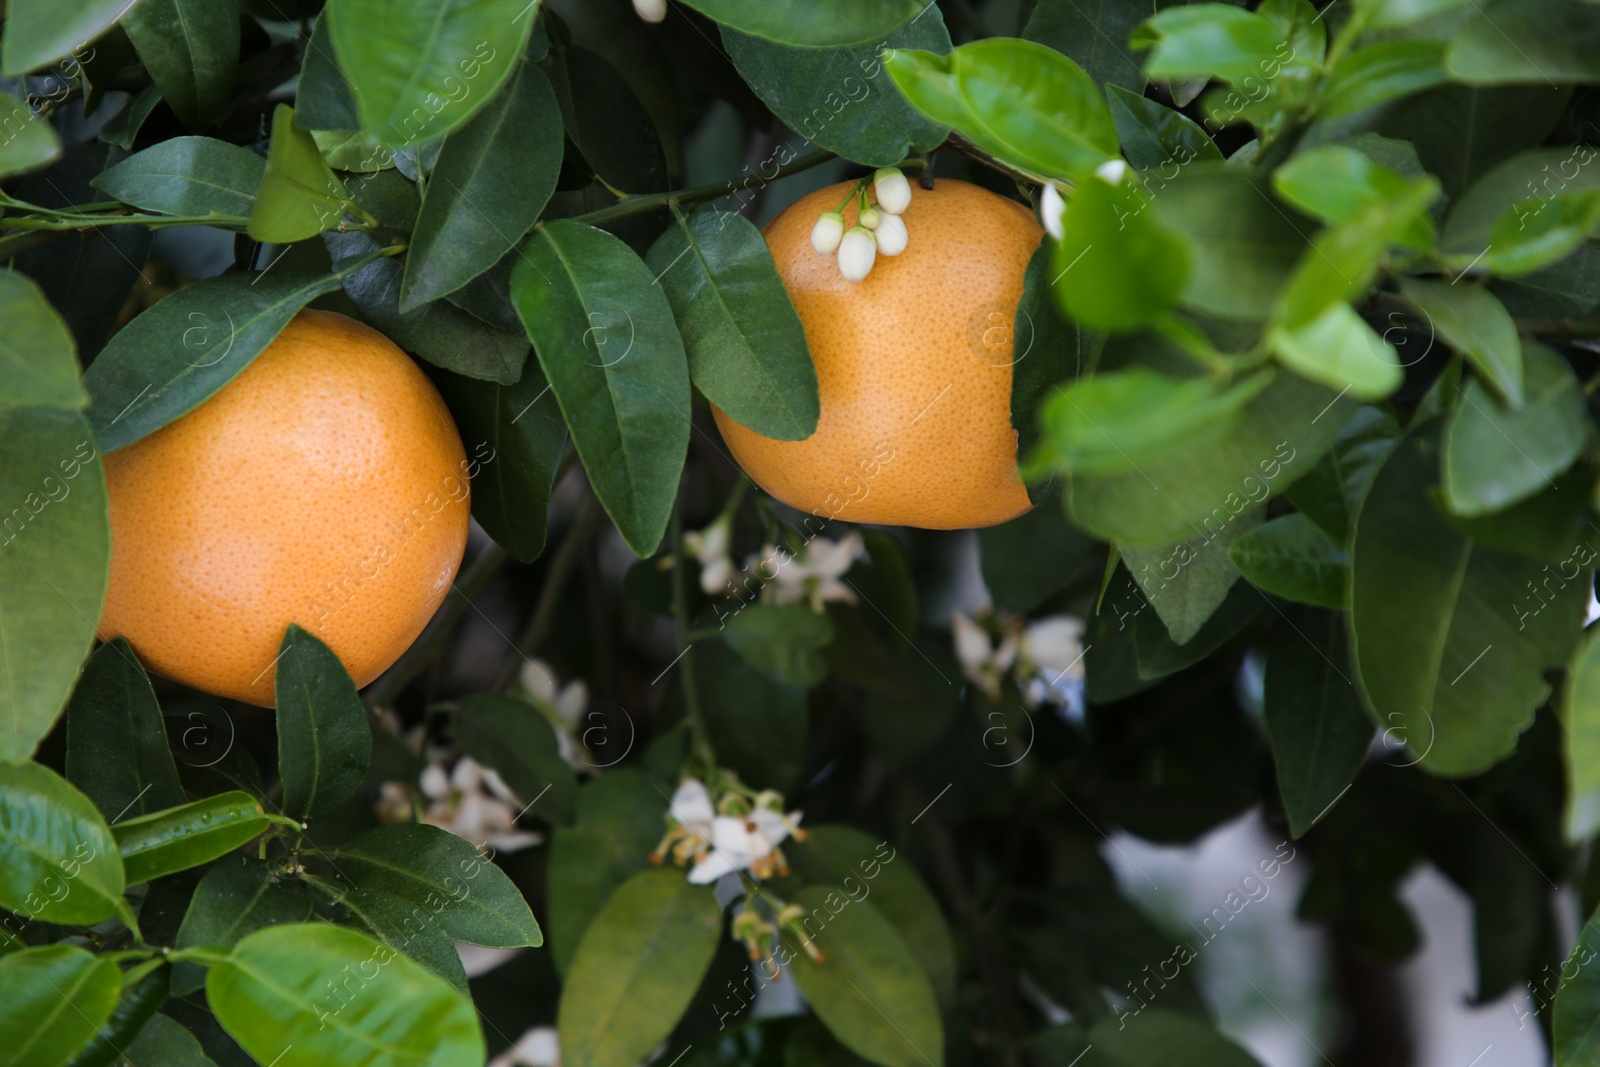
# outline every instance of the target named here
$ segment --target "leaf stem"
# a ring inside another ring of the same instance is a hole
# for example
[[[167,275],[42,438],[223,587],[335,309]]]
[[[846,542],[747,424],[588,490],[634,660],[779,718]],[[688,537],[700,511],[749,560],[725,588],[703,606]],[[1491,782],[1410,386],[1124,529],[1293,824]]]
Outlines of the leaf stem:
[[[597,226],[605,223],[662,208],[675,201],[680,203],[712,200],[751,188],[765,185],[783,178],[812,168],[835,158],[837,154],[824,150],[818,150],[780,167],[770,176],[753,174],[741,179],[720,182],[693,188],[657,193],[625,196],[618,204],[574,217],[576,221]]]

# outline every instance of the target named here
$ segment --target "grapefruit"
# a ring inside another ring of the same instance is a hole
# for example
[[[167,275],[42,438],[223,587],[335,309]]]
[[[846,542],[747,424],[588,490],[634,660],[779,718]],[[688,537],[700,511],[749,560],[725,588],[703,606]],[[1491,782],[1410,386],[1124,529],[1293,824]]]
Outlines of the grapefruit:
[[[112,532],[111,576],[98,634],[104,639],[124,635],[148,669],[197,689],[267,707],[274,703],[274,665],[284,631],[292,621],[316,635],[336,653],[359,687],[388,668],[417,637],[450,588],[464,552],[469,514],[467,466],[462,442],[439,393],[409,357],[383,335],[342,315],[306,309],[236,378],[194,410],[133,444],[104,456]]]

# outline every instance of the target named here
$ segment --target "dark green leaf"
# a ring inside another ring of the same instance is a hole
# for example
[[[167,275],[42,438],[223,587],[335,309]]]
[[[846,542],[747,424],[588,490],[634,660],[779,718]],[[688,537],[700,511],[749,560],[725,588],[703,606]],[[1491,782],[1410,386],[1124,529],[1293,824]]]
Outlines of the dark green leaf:
[[[1069,525],[1057,501],[1048,501],[1016,519],[979,531],[981,566],[985,585],[998,609],[1019,614],[1033,611],[1060,591],[1074,577],[1099,561],[1099,547],[1088,535]]]
[[[193,283],[160,300],[118,332],[83,377],[91,398],[87,415],[102,449],[111,452],[142,438],[187,413],[235,378],[278,334],[295,314],[314,298],[338,288],[341,279],[335,274],[319,276],[277,270],[263,273],[231,273]]]
[[[513,299],[568,425],[590,481],[626,541],[640,558],[652,555],[664,533],[686,455],[690,426],[688,364],[667,298],[653,282],[649,269],[619,239],[575,221],[559,220],[536,227],[512,276]]]
[[[121,896],[124,885],[123,866],[110,830],[89,800],[51,770],[34,763],[0,763],[0,905],[24,918],[74,925],[90,925],[115,914],[131,925],[132,915]]]
[[[1144,595],[1166,627],[1174,644],[1183,645],[1191,641],[1220,606],[1241,574],[1230,558],[1230,546],[1261,523],[1266,509],[1252,505],[1226,517],[1222,523],[1208,517],[1205,530],[1179,544],[1147,548],[1121,547],[1121,556]]]
[[[1067,318],[1054,297],[1052,285],[1054,253],[1048,240],[1035,251],[1026,270],[1012,337],[1011,425],[1018,435],[1017,456],[1026,457],[1035,449],[1040,437],[1039,409],[1058,385],[1079,377],[1094,366],[1105,343],[1105,336]],[[1030,486],[1030,497],[1037,504],[1054,494]]]
[[[539,946],[544,938],[524,898],[503,871],[479,853],[473,844],[447,831],[428,824],[392,824],[367,829],[345,842],[333,855],[339,872],[359,888],[381,891],[429,909],[452,938],[491,947]]]
[[[468,756],[499,773],[504,781],[540,817],[554,824],[570,824],[577,785],[572,768],[562,759],[554,729],[537,708],[523,701],[491,694],[478,694],[461,700],[455,726],[456,739]]]
[[[338,226],[350,199],[343,185],[327,166],[311,134],[294,124],[294,110],[284,103],[275,107],[266,169],[251,209],[248,234],[259,242],[292,244]]]
[[[179,216],[202,216],[210,213],[247,219],[251,214],[257,189],[261,186],[267,163],[257,154],[245,148],[207,137],[178,137],[161,142],[118,163],[94,178],[92,185],[117,200],[143,210]]]
[[[734,212],[703,211],[688,217],[679,216],[651,249],[646,260],[670,301],[685,345],[693,385],[735,421],[763,435],[782,440],[802,440],[815,430],[820,411],[817,379],[803,329],[762,236],[752,223]]]
[[[1590,965],[1600,953],[1600,924],[1592,915],[1583,925],[1567,961],[1560,970],[1561,975],[1571,974],[1572,978],[1562,978],[1556,986],[1554,1007],[1552,1049],[1557,1067],[1579,1067],[1593,1061],[1600,1049],[1600,973]]]
[[[1393,418],[1376,407],[1361,407],[1343,428],[1332,450],[1287,491],[1288,500],[1342,543],[1346,542],[1353,527],[1353,519],[1378,469],[1400,437],[1400,428]]]
[[[7,6],[5,31],[0,50],[0,71],[9,76],[17,76],[36,70],[56,60],[77,52],[112,27],[129,7],[127,0],[78,0],[67,7],[52,0],[10,0]]]
[[[371,760],[372,742],[366,714],[353,682],[337,656],[321,640],[291,622],[281,640],[274,681],[279,771],[283,786],[282,813],[298,820],[331,812],[352,798],[361,789]]]
[[[1514,320],[1496,297],[1477,285],[1402,278],[1401,289],[1406,298],[1421,311],[1441,338],[1462,354],[1498,395],[1514,408],[1523,404],[1523,362],[1521,345]]]
[[[1157,177],[1165,181],[1168,177],[1164,172],[1169,168],[1180,168],[1196,161],[1223,161],[1222,153],[1203,128],[1182,113],[1116,85],[1108,85],[1105,92],[1121,143],[1122,151],[1128,162],[1140,170],[1155,168]]]
[[[190,130],[205,128],[225,109],[230,99],[240,51],[240,17],[234,6],[207,0],[139,0],[123,17],[120,24],[167,103]]]
[[[60,1067],[92,1039],[114,1010],[123,980],[114,961],[97,957],[77,946],[58,944],[0,956],[0,1047],[4,1047],[9,1062],[30,1067]]]
[[[1600,168],[1589,167],[1597,152],[1584,144],[1567,149],[1544,149],[1518,154],[1487,173],[1453,203],[1441,235],[1440,250],[1470,259],[1490,252],[1498,229],[1508,225],[1521,239],[1527,228],[1527,221],[1536,219],[1556,196],[1567,193],[1585,193],[1600,189]]]
[[[552,960],[559,974],[567,974],[585,931],[618,886],[647,867],[649,855],[664,833],[663,815],[670,799],[638,771],[621,767],[593,779],[578,793],[576,826],[556,826],[551,835],[547,922]]]
[[[378,890],[353,888],[338,899],[331,916],[334,922],[365,933],[398,952],[405,954],[448,983],[461,995],[470,995],[467,977],[455,943],[436,920],[428,908]]]
[[[430,1067],[481,1067],[486,1048],[471,1002],[441,980],[387,946],[353,930],[319,923],[281,925],[259,930],[240,941],[225,961],[212,964],[206,983],[207,1002],[230,1035],[260,1063],[286,1067],[320,1067],[332,1063],[359,1063],[377,1067],[426,1064]]]
[[[1055,256],[1055,291],[1070,318],[1093,328],[1115,332],[1135,330],[1151,324],[1176,305],[1192,273],[1189,245],[1148,210],[1149,201],[1132,182],[1113,186],[1095,177],[1080,184],[1064,221],[1065,233]]]
[[[866,43],[887,36],[909,21],[922,15],[927,7],[919,0],[765,0],[761,3],[750,3],[745,0],[684,0],[688,5],[715,21],[739,31],[783,44],[823,48]]]
[[[95,1036],[70,1062],[70,1067],[108,1067],[125,1062],[123,1049],[128,1047],[169,996],[171,967],[163,961],[153,961],[142,966],[130,969],[126,975],[117,977],[121,993],[109,1017],[100,1026]]]
[[[1243,1049],[1221,1035],[1207,1022],[1160,1007],[1140,1008],[1135,1017],[1111,1016],[1103,1019],[1090,1029],[1088,1039],[1089,1055],[1081,1055],[1087,1050],[1080,1044],[1074,1051],[1082,1057],[1081,1067],[1157,1067],[1178,1062],[1194,1067],[1260,1067],[1259,1062]]]
[[[0,685],[8,695],[0,708],[0,760],[27,760],[55,722],[77,678],[79,667],[91,648],[107,582],[110,548],[104,474],[88,423],[80,413],[41,408],[0,409],[0,499],[9,510],[0,513]]]
[[[1371,25],[1375,28],[1393,28],[1408,25],[1464,6],[1469,0],[1370,0],[1369,6],[1374,12]]]
[[[521,0],[332,0],[324,11],[336,59],[354,94],[363,127],[386,145],[399,147],[437,141],[472,117],[492,99],[511,74],[526,45],[538,6]]]
[[[319,16],[309,38],[296,89],[296,121],[302,128],[312,130],[352,131],[361,129],[361,124],[353,94],[338,65],[326,18]]]
[[[207,863],[251,841],[270,825],[259,800],[245,791],[233,791],[115,823],[110,830],[116,842],[129,885],[143,883]]]
[[[1042,43],[1069,57],[1085,69],[1096,86],[1113,85],[1136,93],[1143,89],[1146,80],[1139,64],[1130,54],[1129,39],[1137,24],[1150,13],[1151,7],[1136,0],[1041,0],[1035,5],[1022,34],[1024,38]]]
[[[581,151],[582,159],[567,158],[568,165],[593,176],[613,188],[635,193],[667,189],[667,165],[655,119],[631,88],[628,80],[610,63],[596,53],[576,45],[552,51],[543,65],[560,101],[569,139]],[[583,208],[549,212],[550,217],[562,217],[615,201],[611,193],[597,188],[597,201],[586,201]],[[651,238],[658,230],[645,219]]]
[[[1565,734],[1564,753],[1569,785],[1564,824],[1567,839],[1575,843],[1589,840],[1600,828],[1600,631],[1591,631],[1586,635],[1569,664],[1562,706],[1562,717]],[[1592,563],[1594,552],[1587,550]]]
[[[1525,401],[1519,409],[1510,409],[1475,378],[1465,386],[1446,423],[1443,445],[1443,492],[1450,510],[1458,515],[1473,516],[1498,511],[1553,485],[1553,479],[1572,465],[1589,437],[1590,424],[1582,389],[1565,360],[1545,346],[1530,343],[1521,351],[1525,372]]]
[[[1349,52],[1339,60],[1323,85],[1318,117],[1324,120],[1350,114],[1441,85],[1450,79],[1445,69],[1445,43],[1431,40],[1402,39],[1382,42]]]
[[[748,664],[782,684],[810,687],[820,683],[826,675],[827,667],[822,652],[834,638],[834,629],[827,617],[802,604],[753,604],[743,608],[724,625],[725,643],[740,654]]]
[[[207,1057],[199,1041],[178,1023],[166,1015],[155,1015],[141,1030],[137,1038],[125,1050],[127,1060],[131,1067],[217,1067],[214,1061]]]
[[[125,151],[130,150],[149,116],[161,99],[160,90],[151,83],[137,93],[116,116],[102,128],[100,140]]]
[[[563,130],[559,105],[546,77],[536,66],[520,63],[509,84],[482,112],[446,138],[431,172],[410,244],[401,291],[401,310],[408,311],[458,289],[488,269],[515,247],[536,221],[554,189],[560,167]]]
[[[708,640],[697,643],[687,655],[695,661],[693,669],[702,707],[701,712],[721,763],[737,772],[742,780],[753,787],[785,790],[797,784],[803,761],[807,728],[806,690],[803,686],[782,684],[751,665],[722,641]]]
[[[693,996],[712,959],[722,932],[722,913],[711,887],[689,884],[682,870],[670,868],[641,872],[619,887],[589,926],[569,970],[560,1001],[558,1020],[562,1057],[577,1067],[608,1067],[640,1061],[671,1033]]]
[[[75,343],[64,322],[35,282],[20,272],[9,270],[0,273],[0,322],[5,322],[5,331],[0,336],[0,409],[15,407],[40,407],[79,410],[89,401],[78,379]]]
[[[1306,516],[1298,513],[1280,517],[1249,532],[1229,547],[1229,557],[1246,579],[1262,589],[1290,600],[1337,609],[1343,608],[1349,558],[1339,541]]]
[[[141,815],[184,803],[184,796],[167,738],[160,708],[147,676],[126,639],[118,636],[92,654],[70,700],[66,717],[66,767],[68,779],[88,796],[107,819],[118,819],[130,813]]]
[[[267,926],[303,922],[312,916],[312,899],[305,883],[278,871],[265,862],[247,855],[225,860],[209,870],[197,885],[174,942],[179,949],[207,946],[233,947],[243,937]],[[181,961],[173,973],[172,992],[182,997],[203,987],[204,975],[198,964]]]
[[[1487,0],[1480,6],[1475,3],[1463,30],[1452,37],[1445,62],[1454,81],[1489,85],[1515,83],[1546,85],[1567,81],[1587,82],[1600,81],[1600,10],[1568,0]]]
[[[35,114],[27,104],[6,93],[0,92],[0,127],[6,131],[6,138],[0,145],[0,178],[37,170],[61,158],[62,148],[59,136],[47,119]],[[9,45],[15,23],[14,18],[8,22],[4,42]]]

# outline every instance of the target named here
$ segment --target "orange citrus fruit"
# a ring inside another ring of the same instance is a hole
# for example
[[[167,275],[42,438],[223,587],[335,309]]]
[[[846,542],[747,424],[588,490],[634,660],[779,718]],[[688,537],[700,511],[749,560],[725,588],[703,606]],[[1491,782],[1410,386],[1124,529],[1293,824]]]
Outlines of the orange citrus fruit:
[[[848,521],[946,529],[995,525],[1027,512],[1031,505],[1017,470],[1017,435],[1010,421],[1014,322],[1028,264],[1043,232],[1025,206],[959,180],[938,179],[932,191],[916,187],[903,219],[910,243],[898,257],[879,255],[866,279],[853,283],[843,278],[835,258],[818,255],[810,240],[819,213],[834,209],[850,188],[846,183],[818,190],[796,201],[768,224],[764,235],[804,328],[816,370],[821,404],[817,430],[803,441],[783,441],[764,437],[713,408],[721,434],[744,471],[768,493],[799,510]],[[855,200],[845,210],[845,226],[855,225]]]
[[[303,310],[243,372],[193,411],[124,449],[105,455],[112,535],[110,582],[98,633],[103,639],[124,635],[149,669],[195,688],[263,706],[273,705],[275,660],[285,628],[295,622],[328,644],[360,687],[388,668],[417,637],[450,588],[464,552],[469,516],[467,467],[462,442],[439,393],[409,357],[383,335],[340,314]]]

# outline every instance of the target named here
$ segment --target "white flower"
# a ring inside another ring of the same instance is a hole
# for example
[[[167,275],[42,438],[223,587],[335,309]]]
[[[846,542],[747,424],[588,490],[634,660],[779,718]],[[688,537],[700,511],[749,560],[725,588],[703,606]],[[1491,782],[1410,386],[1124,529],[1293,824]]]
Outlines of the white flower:
[[[708,884],[733,871],[748,870],[758,879],[785,873],[788,869],[777,847],[797,828],[803,814],[798,810],[785,815],[765,807],[758,807],[747,816],[724,815],[715,817],[710,849],[688,874],[689,882],[696,884]]]
[[[546,1026],[533,1028],[524,1032],[511,1047],[489,1062],[488,1067],[560,1067],[560,1052],[557,1029]]]
[[[1059,615],[1035,621],[1026,626],[1021,634],[1020,657],[1024,666],[1047,673],[1047,683],[1052,685],[1064,677],[1083,678],[1083,620],[1073,616]]]
[[[588,754],[577,737],[579,723],[588,704],[587,684],[581,679],[576,679],[563,686],[559,685],[554,670],[542,660],[530,659],[524,663],[519,676],[520,685],[527,698],[551,724],[557,737],[558,752],[567,763],[575,768],[594,766],[585,759]]]
[[[1040,213],[1043,225],[1049,235],[1059,241],[1064,237],[1063,217],[1067,206],[1057,187],[1052,183],[1045,183],[1040,202]]]
[[[852,588],[841,579],[864,552],[864,543],[858,532],[852,531],[841,539],[814,538],[802,557],[791,556],[771,546],[764,546],[762,553],[753,556],[746,566],[765,578],[771,572],[770,599],[777,603],[809,603],[814,610],[821,611],[827,601],[857,602]]]
[[[908,207],[912,197],[912,191],[908,180],[900,170],[891,167],[878,170],[874,176],[874,191],[877,203],[884,211],[897,215],[903,213]]]
[[[448,773],[441,762],[430,762],[420,774],[417,790],[429,801],[420,821],[437,826],[477,844],[487,844],[501,851],[512,851],[542,842],[542,835],[516,829],[516,819],[526,808],[496,772],[463,756]],[[387,822],[405,822],[413,819],[412,790],[405,783],[389,782],[381,787],[377,811],[380,819]]]
[[[885,216],[885,213],[880,211],[876,208],[868,206],[859,213],[858,220],[861,225],[869,229],[876,230]]]
[[[1095,175],[1110,185],[1117,185],[1121,183],[1128,170],[1128,166],[1124,160],[1118,158],[1107,161],[1096,168]]]
[[[951,620],[955,654],[967,678],[982,689],[992,699],[998,699],[1004,675],[1011,669],[1017,658],[1019,639],[1015,626],[1008,626],[997,647],[989,631],[967,616],[958,612],[953,614]]]
[[[908,243],[908,233],[903,217],[895,214],[884,214],[875,230],[878,253],[888,256],[895,256],[904,251]]]
[[[876,254],[876,242],[871,230],[858,225],[845,232],[838,249],[838,260],[841,273],[850,282],[860,282],[871,272]]]
[[[820,214],[811,234],[812,247],[821,256],[832,256],[839,248],[844,232],[844,220],[842,214],[836,211],[831,211]]]
[[[667,0],[633,0],[633,5],[639,17],[649,23],[660,23],[665,19],[667,12]]]
[[[689,532],[684,535],[684,544],[696,557],[701,566],[700,583],[703,590],[708,596],[725,597],[730,595],[734,587],[735,566],[729,551],[733,515],[727,512],[702,530]]]
[[[682,781],[669,802],[669,814],[681,827],[703,842],[709,843],[713,835],[713,823],[716,817],[710,794],[703,782],[690,778]]]

